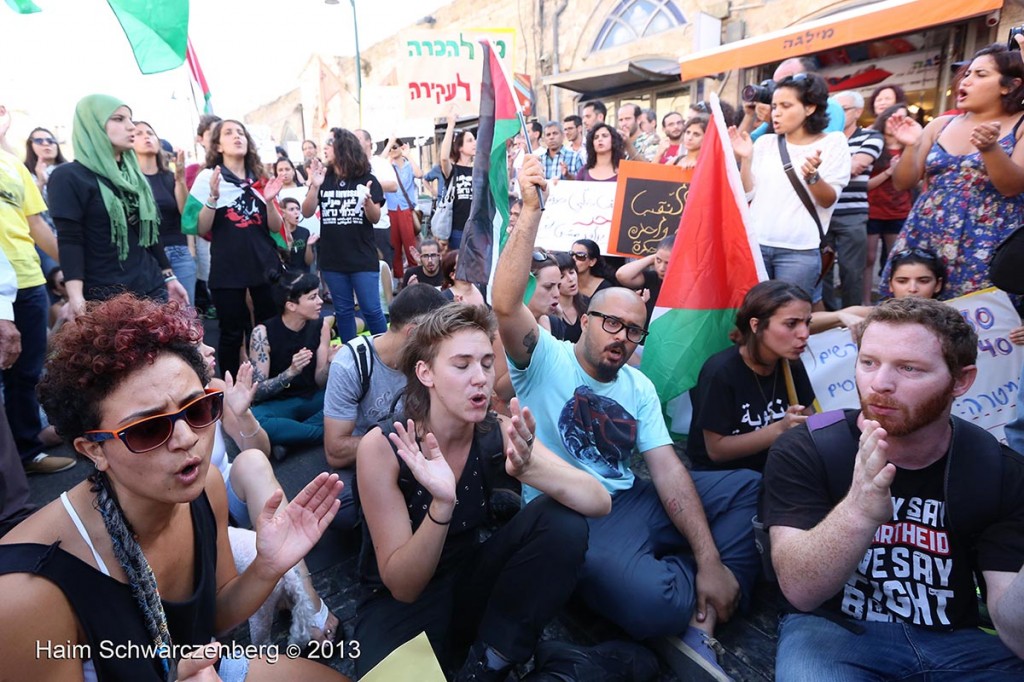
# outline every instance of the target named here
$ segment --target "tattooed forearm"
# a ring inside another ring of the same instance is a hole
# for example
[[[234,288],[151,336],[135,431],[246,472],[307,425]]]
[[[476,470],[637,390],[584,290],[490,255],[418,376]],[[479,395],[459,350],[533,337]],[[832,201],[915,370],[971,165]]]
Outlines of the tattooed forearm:
[[[534,328],[523,337],[523,345],[528,355],[532,355],[538,343],[539,339],[538,329]]]
[[[285,372],[271,379],[259,381],[255,392],[254,399],[257,402],[266,400],[279,393],[290,384],[291,378]],[[254,380],[256,379],[254,372]]]

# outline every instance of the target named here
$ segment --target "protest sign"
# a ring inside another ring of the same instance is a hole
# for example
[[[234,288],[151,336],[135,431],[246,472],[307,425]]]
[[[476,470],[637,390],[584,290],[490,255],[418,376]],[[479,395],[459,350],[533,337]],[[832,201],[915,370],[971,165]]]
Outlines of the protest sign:
[[[631,257],[641,257],[653,254],[659,242],[678,230],[690,184],[684,182],[685,170],[678,166],[625,161],[619,164],[616,195],[609,241],[609,253]]]
[[[538,230],[536,244],[550,251],[570,251],[573,243],[581,239],[590,239],[596,242],[602,251],[607,252],[612,211],[615,199],[616,185],[608,182],[560,181],[555,183],[546,199],[545,207]]]
[[[952,413],[986,429],[1004,443],[1004,427],[1016,414],[1016,400],[1022,364],[1024,364],[1024,349],[1009,342],[1009,332],[1022,323],[1005,292],[991,288],[948,301],[949,305],[955,307],[978,334],[977,377],[969,392],[954,401]],[[812,335],[801,358],[808,373],[821,411],[859,408],[859,400],[854,379],[857,348],[848,329],[843,328]]]
[[[474,30],[438,29],[434,30],[404,30],[398,39],[399,60],[397,66],[398,85],[404,96],[406,118],[437,118],[445,115],[449,104],[454,104],[458,112],[464,115],[474,114],[479,111],[483,61],[483,50],[478,41],[486,38],[492,41],[496,56],[501,59],[508,73],[513,73],[514,29],[486,29]]]

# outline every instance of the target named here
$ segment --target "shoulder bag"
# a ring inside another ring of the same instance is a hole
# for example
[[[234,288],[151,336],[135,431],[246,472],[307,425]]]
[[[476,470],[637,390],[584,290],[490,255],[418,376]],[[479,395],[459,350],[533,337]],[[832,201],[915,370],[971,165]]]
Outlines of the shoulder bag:
[[[784,135],[777,135],[780,156],[787,176],[794,189],[816,224],[819,234],[819,250],[821,257],[821,272],[815,284],[816,287],[831,270],[835,262],[836,254],[835,249],[825,241],[825,234],[812,200],[806,188],[797,177],[789,155]]]
[[[453,173],[447,180],[446,190],[443,197],[438,199],[436,206],[430,220],[430,230],[434,237],[440,240],[446,241],[451,237],[453,214],[453,207],[455,196],[455,174],[453,168]]]

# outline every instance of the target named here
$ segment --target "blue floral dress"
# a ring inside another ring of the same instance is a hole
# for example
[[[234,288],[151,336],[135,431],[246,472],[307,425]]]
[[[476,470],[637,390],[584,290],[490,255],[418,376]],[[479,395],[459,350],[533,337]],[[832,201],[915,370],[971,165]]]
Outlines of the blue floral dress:
[[[1024,194],[1006,198],[992,185],[979,152],[963,155],[949,154],[936,139],[924,163],[929,187],[917,199],[890,253],[890,259],[883,272],[880,293],[883,297],[891,296],[889,285],[892,256],[906,249],[921,248],[933,251],[944,261],[948,275],[940,299],[952,299],[993,285],[989,275],[989,262],[997,246],[1024,222]],[[1019,121],[1011,132],[999,140],[999,144],[1009,156],[1015,147]]]

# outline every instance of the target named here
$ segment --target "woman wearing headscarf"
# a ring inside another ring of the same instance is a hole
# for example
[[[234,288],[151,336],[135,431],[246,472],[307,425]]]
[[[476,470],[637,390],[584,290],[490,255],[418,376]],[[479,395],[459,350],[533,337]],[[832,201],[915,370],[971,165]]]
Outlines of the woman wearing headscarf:
[[[75,111],[72,139],[75,161],[54,168],[49,181],[50,214],[56,226],[71,320],[85,311],[85,300],[104,300],[124,291],[162,301],[171,299],[187,305],[187,293],[174,275],[159,238],[159,212],[150,187],[139,167],[133,148],[134,125],[131,110],[119,99],[106,95],[90,95],[79,101]]]

